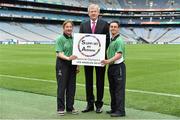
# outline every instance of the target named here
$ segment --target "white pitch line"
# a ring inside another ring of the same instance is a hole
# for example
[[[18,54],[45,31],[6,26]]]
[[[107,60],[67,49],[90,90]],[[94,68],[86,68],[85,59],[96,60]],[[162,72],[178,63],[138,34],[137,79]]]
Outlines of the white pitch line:
[[[137,93],[148,94],[155,95],[164,96],[173,97],[180,98],[180,95],[176,94],[161,93],[157,92],[145,91],[140,90],[126,89],[127,92],[132,92]],[[52,83],[56,83],[56,81],[52,80],[41,79],[35,78],[22,77],[18,76],[6,75],[0,74],[1,77],[13,78],[20,79],[24,79],[34,81],[47,82]],[[84,84],[76,83],[77,86],[85,87],[85,85]],[[105,89],[109,89],[110,88],[105,86]],[[95,85],[94,87],[96,87]]]

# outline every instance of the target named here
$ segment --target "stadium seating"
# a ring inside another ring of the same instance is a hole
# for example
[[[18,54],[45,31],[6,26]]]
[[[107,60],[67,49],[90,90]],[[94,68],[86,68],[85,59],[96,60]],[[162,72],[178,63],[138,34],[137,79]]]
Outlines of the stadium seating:
[[[36,2],[45,3],[53,4],[64,5],[74,6],[85,7],[90,3],[95,3],[99,4],[102,9],[114,9],[112,8],[118,9],[122,8],[123,9],[128,9],[126,8],[135,9],[157,9],[164,8],[162,9],[173,8],[180,8],[179,0],[59,0],[35,0]],[[23,1],[27,1],[25,0],[20,0]],[[143,3],[143,7],[142,5]]]
[[[172,42],[177,43],[179,43],[180,41],[180,32],[179,34],[180,28],[162,28],[152,27],[138,28],[134,28],[130,27],[132,28],[122,28],[122,29],[121,33],[125,34],[125,35],[130,37],[131,38],[135,40],[138,40],[138,38],[141,38],[149,42],[150,43],[174,43]]]
[[[38,24],[28,24],[12,23],[8,23],[2,22],[0,23],[1,27],[0,29],[4,31],[5,31],[7,32],[3,32],[2,36],[0,36],[0,38],[1,40],[16,39],[20,41],[52,41],[56,39],[54,38],[58,35],[57,34],[52,32],[53,31],[46,30],[45,27],[37,25]],[[15,37],[16,36],[18,37]]]
[[[61,25],[40,24],[17,23],[0,22],[1,27],[0,30],[1,35],[0,37],[0,41],[5,40],[15,39],[21,41],[54,41],[58,35],[64,33]],[[120,32],[122,36],[125,40],[126,42],[130,42],[135,43],[137,42],[139,38],[141,38],[149,42],[150,43],[154,43],[158,42],[163,43],[168,43],[166,42],[175,43],[180,42],[180,32],[179,34],[180,28],[165,28],[149,27],[141,28],[135,27],[137,28],[129,27],[122,27],[120,31]],[[74,26],[74,33],[78,33],[79,29],[79,26]]]
[[[174,27],[169,27],[172,22],[176,22],[177,25],[180,20],[177,16],[174,17],[175,19],[168,14],[166,18],[163,16],[158,18],[156,16],[150,19],[152,17],[141,17],[133,16],[133,18],[121,16],[121,13],[117,14],[112,13],[112,14],[104,12],[102,18],[109,22],[113,20],[118,20],[123,24],[128,25],[122,28],[120,32],[123,38],[128,42],[136,42],[140,40],[148,41],[146,42],[151,43],[155,43],[160,42],[164,43],[168,42],[171,43],[175,43],[180,42],[180,28]],[[0,40],[5,40],[16,39],[20,41],[54,41],[58,34],[62,34],[63,30],[61,25],[40,24],[24,23],[0,22],[0,34],[1,32]],[[151,2],[148,0],[141,1],[139,0],[70,0],[63,0],[59,1],[55,0],[36,0],[36,2],[44,2],[52,4],[70,5],[80,7],[86,7],[90,3],[95,3],[99,4],[102,9],[110,10],[117,9],[132,8],[136,8],[140,9],[143,8],[147,9],[152,8],[152,9],[157,8],[176,8],[180,7],[179,0],[151,0]],[[21,19],[26,18],[38,18],[44,20],[57,20],[62,22],[67,19],[77,22],[81,22],[88,19],[88,15],[74,14],[62,13],[51,13],[33,10],[26,10],[24,11],[20,9],[0,9],[0,15],[3,15],[11,17],[17,17]],[[143,27],[129,27],[127,26],[136,24],[141,25],[142,22],[156,22],[160,24],[165,24],[165,27],[149,27],[145,26]],[[74,32],[79,32],[79,26],[74,26]],[[79,13],[82,11],[74,11]],[[169,26],[166,25],[168,21]],[[87,13],[84,10],[83,13]]]
[[[11,39],[22,41],[55,41],[55,40],[58,35],[63,33],[62,26],[60,25],[41,24],[33,24],[23,23],[5,22],[0,22],[0,33],[1,33],[0,37],[0,41],[7,40],[13,40]],[[74,32],[78,32],[79,31],[79,27],[78,26],[74,26]]]
[[[118,1],[122,8],[138,9],[150,9],[148,8],[152,9],[156,9],[165,8],[163,9],[172,8],[180,8],[179,0],[118,0]]]
[[[59,14],[54,14],[44,13],[32,12],[28,11],[28,12],[23,11],[9,10],[4,10],[0,9],[0,14],[5,14],[10,16],[19,17],[28,18],[26,17],[33,18],[38,18],[40,17],[42,19],[54,19],[61,20],[70,19],[78,21],[82,21],[88,18],[86,17],[76,16],[65,14],[67,15]]]

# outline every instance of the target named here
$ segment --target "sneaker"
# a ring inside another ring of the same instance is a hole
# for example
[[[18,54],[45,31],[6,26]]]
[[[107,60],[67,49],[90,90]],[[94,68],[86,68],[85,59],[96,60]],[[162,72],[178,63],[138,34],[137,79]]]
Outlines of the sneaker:
[[[96,113],[102,113],[103,112],[102,108],[97,108],[96,111]]]
[[[65,112],[66,111],[60,110],[56,112],[61,116],[64,116]]]
[[[79,114],[78,110],[73,109],[72,111],[68,111],[66,112],[74,115]]]
[[[75,115],[75,114],[79,114],[78,110],[73,109],[71,113]]]

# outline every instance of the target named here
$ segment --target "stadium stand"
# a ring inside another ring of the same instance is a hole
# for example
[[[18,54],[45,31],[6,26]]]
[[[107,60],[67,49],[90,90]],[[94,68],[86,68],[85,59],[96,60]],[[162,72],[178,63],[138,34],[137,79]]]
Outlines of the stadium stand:
[[[0,41],[8,40],[17,40],[21,42],[21,41],[25,42],[37,42],[35,43],[41,42],[48,41],[53,43],[58,35],[63,33],[62,26],[60,25],[41,24],[32,24],[26,23],[8,22],[0,22],[0,33],[1,31]],[[74,32],[78,32],[79,28],[80,27],[76,26],[74,28]]]
[[[100,5],[102,9],[115,8],[121,8],[125,9],[126,8],[137,9],[141,8],[142,9],[147,9],[166,8],[164,9],[171,8],[180,8],[179,1],[180,0],[70,0],[72,1],[64,0],[59,1],[55,0],[35,0],[38,2],[44,2],[52,4],[60,4],[76,6],[87,7],[88,3],[96,3]],[[143,3],[143,7],[142,5]]]
[[[12,39],[22,41],[47,41],[54,41],[58,34],[62,34],[63,33],[61,25],[40,24],[36,24],[20,23],[14,23],[4,22],[0,22],[1,28],[0,27],[1,35],[0,40],[10,40]],[[151,28],[153,27],[147,28],[135,28],[131,27],[127,28],[128,27],[123,27],[120,32],[123,38],[129,43],[136,43],[138,40],[140,38],[148,42],[149,43],[155,43],[159,42],[161,43],[176,42],[180,42],[180,33],[179,35],[180,28]],[[80,26],[75,26],[74,28],[74,32],[77,33],[78,33],[79,27]]]
[[[113,20],[117,20],[120,21],[122,29],[121,30],[121,34],[127,43],[137,43],[141,42],[148,43],[180,43],[180,27],[179,29],[180,21],[180,8],[179,10],[180,4],[178,0],[165,0],[161,1],[157,0],[101,0],[63,0],[59,1],[55,0],[18,0],[13,2],[4,0],[5,1],[0,2],[0,33],[1,31],[0,41],[7,40],[30,41],[35,41],[35,43],[46,41],[54,42],[54,41],[58,34],[62,34],[62,29],[60,24],[65,20],[68,19],[72,20],[75,24],[74,32],[78,32],[80,23],[88,18],[87,9],[87,5],[90,3],[96,3],[100,5],[101,9],[101,17],[102,17],[109,22]]]
[[[0,39],[7,40],[12,39],[16,39],[20,41],[54,41],[56,36],[58,35],[50,31],[46,30],[45,29],[44,27],[34,24],[29,24],[13,23],[2,23],[1,21],[0,25],[1,23],[1,29],[0,27],[1,32],[5,33],[4,34]],[[11,38],[10,35],[14,37]]]
[[[159,28],[155,27],[151,28],[153,27],[143,28],[134,28],[130,27],[132,28],[122,28],[122,29],[121,33],[125,34],[125,35],[130,37],[131,38],[135,40],[138,40],[140,38],[148,42],[149,43],[158,43],[156,42],[163,43],[170,43],[174,41],[174,42],[177,41],[175,42],[180,42],[180,32],[179,34],[180,28]]]

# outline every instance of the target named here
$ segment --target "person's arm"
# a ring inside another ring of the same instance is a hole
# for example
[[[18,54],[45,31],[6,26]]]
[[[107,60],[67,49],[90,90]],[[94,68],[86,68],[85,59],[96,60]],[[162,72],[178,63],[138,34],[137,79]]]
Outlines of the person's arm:
[[[58,52],[60,53],[56,53],[56,56],[64,60],[70,61],[76,59],[78,57],[74,55],[69,56],[69,57],[63,54],[65,53],[62,52]]]
[[[111,58],[112,59],[102,60],[101,63],[105,65],[108,64],[112,63],[117,60],[121,58],[122,54],[123,53],[119,52],[115,54],[116,55]]]

